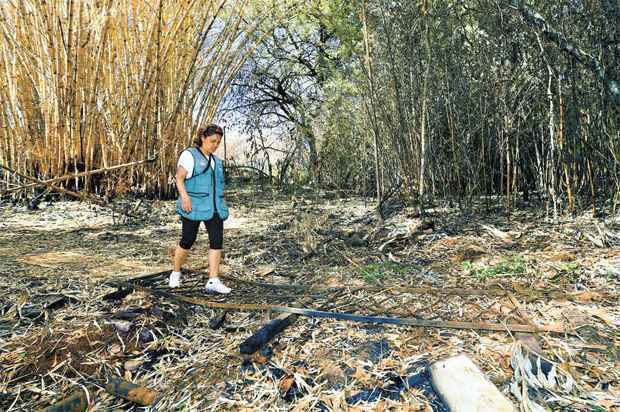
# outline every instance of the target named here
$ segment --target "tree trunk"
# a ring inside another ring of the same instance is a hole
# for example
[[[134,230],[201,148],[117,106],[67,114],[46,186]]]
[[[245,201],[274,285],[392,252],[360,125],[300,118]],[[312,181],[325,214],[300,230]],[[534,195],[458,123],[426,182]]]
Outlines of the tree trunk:
[[[368,32],[366,12],[368,0],[364,0],[362,7],[362,18],[365,54],[365,64],[367,72],[370,104],[366,105],[373,131],[373,143],[375,166],[376,203],[375,211],[378,222],[378,226],[382,226],[384,221],[382,210],[383,190],[382,191],[381,172],[379,154],[378,134],[379,134],[375,112],[374,85],[374,77],[371,56],[370,44]]]
[[[604,68],[596,57],[588,54],[582,50],[574,43],[548,25],[542,16],[538,13],[533,11],[519,0],[511,0],[511,5],[520,12],[525,22],[531,27],[541,32],[545,39],[556,44],[563,51],[570,56],[590,69],[590,70],[604,86],[608,92],[611,100],[615,105],[617,110],[620,110],[620,83],[608,76]]]
[[[540,36],[536,35],[537,39],[543,59],[547,67],[548,74],[547,89],[547,96],[549,108],[548,119],[549,146],[548,163],[546,173],[548,174],[550,182],[548,189],[551,199],[553,211],[553,221],[557,223],[558,217],[558,202],[556,188],[556,162],[555,109],[553,91],[552,84],[553,86],[554,73],[553,69],[547,60]]]
[[[427,60],[426,61],[427,66],[425,72],[423,84],[422,97],[421,119],[420,144],[419,189],[419,194],[420,200],[423,204],[426,191],[425,183],[425,179],[427,163],[427,155],[428,149],[427,144],[428,136],[427,120],[428,100],[428,86],[430,74],[431,62],[432,59],[430,41],[430,24],[428,14],[428,7],[427,0],[424,0],[422,13],[423,11],[425,25],[424,32],[424,41]]]

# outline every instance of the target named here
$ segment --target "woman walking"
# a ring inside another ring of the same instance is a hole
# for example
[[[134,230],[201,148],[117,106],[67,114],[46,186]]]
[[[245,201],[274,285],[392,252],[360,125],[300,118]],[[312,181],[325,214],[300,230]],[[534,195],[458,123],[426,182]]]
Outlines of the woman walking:
[[[223,221],[227,219],[229,212],[224,197],[224,174],[222,161],[213,154],[217,149],[223,136],[222,127],[213,124],[200,128],[194,141],[195,147],[189,148],[182,152],[177,163],[176,183],[179,194],[176,209],[182,220],[182,235],[174,255],[174,268],[170,275],[169,286],[175,288],[180,286],[181,268],[187,258],[189,252],[197,237],[200,223],[204,222],[209,238],[209,250],[208,254],[209,270],[209,279],[206,285],[206,291],[227,294],[232,290],[224,285],[218,277],[223,245]]]

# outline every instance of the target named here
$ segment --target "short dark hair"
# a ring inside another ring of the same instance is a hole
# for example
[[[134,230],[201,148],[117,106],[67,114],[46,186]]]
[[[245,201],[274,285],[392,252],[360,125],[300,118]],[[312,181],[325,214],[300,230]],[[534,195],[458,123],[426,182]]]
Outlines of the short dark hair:
[[[198,128],[194,141],[195,146],[202,146],[202,137],[208,137],[213,135],[218,134],[223,138],[224,133],[222,128],[215,124],[210,124],[207,126],[203,126]]]

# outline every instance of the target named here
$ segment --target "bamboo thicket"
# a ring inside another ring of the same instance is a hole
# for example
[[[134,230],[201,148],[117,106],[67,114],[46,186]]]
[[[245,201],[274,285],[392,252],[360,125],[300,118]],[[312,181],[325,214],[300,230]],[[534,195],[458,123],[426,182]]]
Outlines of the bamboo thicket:
[[[93,180],[82,182],[89,190],[100,189],[109,191],[133,188],[162,196],[171,194],[171,178],[178,153],[188,145],[197,126],[214,119],[219,102],[256,40],[254,19],[247,15],[246,0],[108,0],[102,1],[70,0],[64,1],[10,0],[0,4],[0,123],[0,163],[22,174],[47,179],[65,174],[104,168],[156,156],[158,161],[130,169],[96,185]],[[3,174],[3,180],[7,187],[23,182],[10,174]]]

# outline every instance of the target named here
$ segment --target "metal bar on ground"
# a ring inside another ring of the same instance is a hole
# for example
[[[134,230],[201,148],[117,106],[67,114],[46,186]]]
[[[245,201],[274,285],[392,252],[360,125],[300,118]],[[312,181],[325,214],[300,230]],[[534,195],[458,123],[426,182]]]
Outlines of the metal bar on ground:
[[[531,333],[549,332],[562,333],[570,333],[561,325],[541,325],[505,324],[481,322],[441,321],[407,318],[377,317],[325,311],[265,304],[241,304],[213,302],[205,299],[189,297],[151,289],[149,288],[136,286],[136,290],[142,290],[153,295],[165,297],[183,302],[207,307],[243,311],[265,311],[269,310],[277,312],[297,314],[302,316],[368,323],[391,324],[407,326],[442,328],[482,330],[505,331]]]

